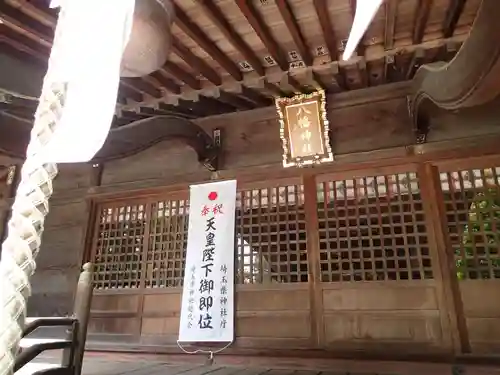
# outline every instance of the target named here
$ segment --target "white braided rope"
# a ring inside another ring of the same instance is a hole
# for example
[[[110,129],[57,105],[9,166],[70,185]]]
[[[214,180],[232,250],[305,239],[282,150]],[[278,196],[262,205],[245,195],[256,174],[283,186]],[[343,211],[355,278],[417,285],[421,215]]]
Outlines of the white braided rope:
[[[27,306],[27,299],[31,293],[30,277],[34,274],[36,266],[35,259],[41,246],[41,238],[44,228],[44,221],[49,209],[48,201],[53,191],[52,181],[57,174],[57,164],[43,164],[38,155],[43,146],[47,144],[51,137],[58,122],[66,93],[66,85],[51,82],[50,73],[51,65],[49,61],[49,68],[44,80],[42,93],[36,113],[28,147],[26,159],[21,170],[21,177],[12,208],[11,218],[8,223],[7,237],[2,245],[0,268],[0,375],[12,375],[15,358],[18,352],[19,344],[24,326]],[[53,50],[58,47],[56,34]],[[64,16],[65,12],[61,11],[60,17]]]
[[[118,86],[121,57],[130,34],[135,0],[58,0],[61,5],[47,72],[45,76],[24,165],[21,170],[21,178],[12,209],[12,215],[8,223],[8,233],[2,248],[0,267],[0,375],[11,375],[25,320],[27,299],[31,293],[30,279],[36,268],[35,259],[40,248],[45,218],[49,208],[48,201],[53,192],[52,181],[57,174],[56,163],[44,164],[42,160],[73,161],[90,160],[104,142],[112,120]],[[88,26],[99,32],[94,23],[106,25],[107,32],[100,35],[99,41],[93,40],[94,34],[88,32]],[[86,70],[75,66],[82,57],[95,60],[85,62]],[[71,148],[82,143],[86,146],[77,153]],[[91,120],[95,126],[90,131],[87,122]],[[110,24],[110,12],[114,22]],[[95,111],[89,112],[93,104]],[[94,11],[98,5],[100,11]],[[89,108],[82,108],[86,104]],[[68,80],[70,88],[68,93]]]

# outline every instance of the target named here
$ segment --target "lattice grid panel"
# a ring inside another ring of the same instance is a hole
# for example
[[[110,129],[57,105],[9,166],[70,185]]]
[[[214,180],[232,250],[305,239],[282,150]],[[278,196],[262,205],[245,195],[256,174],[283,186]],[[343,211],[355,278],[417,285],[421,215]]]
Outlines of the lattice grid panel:
[[[133,204],[107,208],[102,208],[98,220],[96,248],[93,261],[95,265],[94,282],[94,288],[99,289],[134,288],[140,287],[142,257],[144,236],[146,222],[145,205],[141,204]]]
[[[392,175],[376,176],[344,180],[322,182],[318,184],[318,211],[321,273],[323,282],[391,280],[412,280],[429,279],[433,277],[424,213],[416,173],[404,173]]]
[[[236,236],[237,282],[241,284],[268,283],[283,283],[308,282],[308,265],[307,261],[303,185],[289,185],[277,187],[239,191],[237,196],[236,225]]]
[[[146,266],[146,270],[145,287],[169,287],[182,286],[183,282],[187,243],[188,223],[189,205],[187,200],[171,200],[152,203],[150,226],[150,230]]]
[[[487,279],[500,278],[500,166],[484,169],[475,169],[440,173],[441,185],[444,196],[450,241],[455,255],[457,279]]]

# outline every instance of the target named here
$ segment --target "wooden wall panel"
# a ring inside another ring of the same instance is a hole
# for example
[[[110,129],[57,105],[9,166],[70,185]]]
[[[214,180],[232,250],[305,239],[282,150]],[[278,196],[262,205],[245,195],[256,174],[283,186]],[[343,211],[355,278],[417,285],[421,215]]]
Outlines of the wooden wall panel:
[[[311,316],[308,283],[295,283],[275,286],[271,288],[263,285],[247,290],[243,287],[238,290],[236,301],[237,314],[236,319],[236,344],[240,347],[276,347],[297,348],[313,346],[313,339],[311,335],[311,326],[310,322]]]
[[[478,353],[500,353],[500,298],[498,298],[500,289],[500,280],[465,280],[460,282],[460,288],[464,305],[464,312],[469,334],[470,341],[473,352]]]
[[[128,294],[124,293],[114,294],[110,290],[105,292],[98,292],[94,293],[91,308],[91,316],[89,326],[89,340],[115,341],[130,342],[137,342],[140,333],[141,325],[140,311],[142,296],[135,294]]]
[[[252,286],[251,290],[238,289],[236,293],[236,303],[235,346],[243,348],[268,347],[279,347],[283,346],[291,348],[311,347],[310,312],[308,286],[307,284],[280,285],[271,289]],[[137,314],[141,316],[140,342],[159,345],[175,346],[179,327],[181,299],[182,292],[180,288],[146,290],[141,305],[142,313]],[[113,301],[93,303],[100,310],[104,307],[116,309],[118,305],[122,306],[118,311],[114,309],[113,314],[118,316],[135,310],[130,302],[128,302],[129,309],[124,309],[125,301],[132,301],[130,296],[117,295]],[[96,325],[95,328],[110,329],[107,325]],[[112,317],[110,309],[109,320]],[[100,316],[104,311],[98,311]],[[103,318],[99,318],[101,323]]]
[[[323,284],[324,325],[326,346],[337,351],[342,351],[360,349],[367,349],[377,352],[386,352],[390,346],[396,355],[411,352],[428,353],[443,350],[443,335],[435,288],[432,281],[391,282],[370,282],[331,284]]]
[[[177,287],[172,288],[167,288],[163,290],[159,289],[154,289],[146,290],[142,308],[142,316],[141,339],[143,342],[154,343],[161,343],[165,345],[175,345],[178,336],[180,320],[180,316],[182,289]]]

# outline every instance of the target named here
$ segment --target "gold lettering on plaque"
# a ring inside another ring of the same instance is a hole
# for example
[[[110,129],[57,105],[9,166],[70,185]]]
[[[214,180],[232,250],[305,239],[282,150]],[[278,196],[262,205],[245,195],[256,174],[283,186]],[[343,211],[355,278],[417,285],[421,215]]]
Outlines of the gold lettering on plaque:
[[[318,101],[314,100],[298,104],[293,104],[285,108],[285,110],[289,125],[290,150],[292,158],[301,157],[305,157],[324,153],[321,135],[321,125],[319,113]]]

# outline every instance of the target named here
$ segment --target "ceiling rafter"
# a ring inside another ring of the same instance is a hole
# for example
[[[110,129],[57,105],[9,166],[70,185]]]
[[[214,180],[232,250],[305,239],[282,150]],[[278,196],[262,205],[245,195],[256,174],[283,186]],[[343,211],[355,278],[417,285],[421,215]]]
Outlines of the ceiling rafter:
[[[443,34],[444,38],[448,38],[453,36],[455,30],[461,15],[465,7],[466,0],[451,0],[442,26],[443,30]]]
[[[179,85],[172,79],[163,75],[162,75],[159,71],[152,73],[148,76],[142,78],[146,81],[150,81],[153,85],[155,80],[156,81],[164,88],[174,94],[178,95],[181,93],[181,89]]]
[[[340,56],[339,55],[338,41],[331,20],[327,4],[328,0],[314,0],[313,3],[320,25],[325,43],[329,53],[330,59],[333,61],[338,61]],[[344,75],[337,70],[337,72],[333,74],[338,86],[343,90],[347,88]]]
[[[357,70],[356,74],[359,76],[359,80],[362,86],[368,86],[369,82],[368,74],[367,69],[367,62],[365,58],[366,50],[365,40],[367,39],[363,36],[360,40],[356,48],[356,52],[357,56],[363,58],[357,62]],[[357,0],[349,0],[353,22],[356,14]]]
[[[190,87],[195,90],[201,90],[202,86],[200,81],[183,68],[180,66],[168,60],[161,69],[165,71],[169,74],[177,78],[186,84]]]
[[[418,44],[422,43],[429,17],[431,8],[433,4],[433,0],[419,0],[416,6],[415,15],[415,19],[413,28],[412,39],[413,44]]]
[[[235,63],[225,55],[214,42],[210,40],[197,24],[195,24],[179,6],[175,5],[176,25],[186,34],[199,45],[202,49],[206,51],[208,55],[231,75],[238,82],[243,80],[243,74]]]
[[[124,95],[126,99],[130,98],[132,100],[136,102],[141,102],[144,100],[143,96],[143,92],[138,89],[132,85],[126,80],[121,80],[119,85],[121,93],[119,91],[119,95],[122,94]]]
[[[276,5],[290,33],[300,55],[302,59],[307,66],[312,66],[314,63],[314,58],[309,48],[304,36],[296,19],[294,15],[290,5],[287,0],[277,0]],[[313,85],[324,86],[316,72],[312,71],[312,75]]]
[[[234,80],[238,82],[243,81],[243,74],[236,63],[235,63],[212,41],[208,37],[195,22],[193,22],[183,10],[179,6],[175,5],[176,19],[176,25],[193,40],[215,61],[224,69],[225,69]],[[251,88],[246,88],[245,93],[249,94],[254,98],[260,96],[260,101],[264,102],[266,97]]]
[[[225,91],[220,91],[218,96],[217,99],[223,102],[231,105],[238,109],[243,110],[247,110],[256,108],[256,106],[252,103],[250,101],[246,100],[239,96]]]
[[[243,56],[255,71],[258,74],[263,77],[266,75],[266,71],[264,67],[256,54],[230,24],[218,6],[211,0],[200,0],[198,4],[203,7],[204,13],[218,28],[239,53]],[[265,89],[274,95],[282,96],[283,92],[275,85],[266,81],[265,80],[264,87]]]
[[[291,95],[299,91],[306,92],[322,83],[333,92],[355,89],[411,78],[420,63],[437,61],[452,54],[467,37],[466,30],[472,23],[458,25],[465,8],[466,0],[415,0],[413,4],[392,0],[386,0],[377,20],[384,16],[385,27],[370,28],[370,43],[367,36],[359,45],[355,55],[347,61],[340,61],[340,36],[349,33],[350,11],[354,17],[355,0],[344,0],[347,7],[331,7],[332,0],[309,0],[296,9],[296,0],[277,0],[267,5],[248,0],[234,0],[231,4],[217,0],[196,0],[197,9],[192,8],[192,0],[174,0],[178,13],[173,30],[173,45],[170,59],[157,71],[145,77],[123,79],[119,93],[119,103],[129,103],[136,113],[142,104],[157,108],[161,102],[169,103],[169,110],[182,107],[186,116],[201,116],[263,106],[272,103],[271,97]],[[47,7],[47,1],[36,2],[32,0],[0,0],[0,11],[5,21],[0,26],[0,47],[4,53],[14,56],[34,65],[46,67],[58,14]],[[323,50],[317,56],[304,28],[303,17],[316,17],[324,42]],[[301,68],[295,68],[296,63],[291,63],[286,44],[291,40],[301,60]],[[434,14],[434,3],[436,15],[441,13],[442,29],[437,31],[429,21]],[[398,25],[396,36],[396,21],[412,13],[414,22]],[[213,42],[207,23],[212,31],[216,28],[221,41]],[[475,2],[471,2],[469,12],[477,11],[478,7]],[[288,29],[287,38],[277,31]],[[234,5],[238,7],[237,15],[227,13],[236,11]],[[346,22],[337,22],[339,16]],[[429,40],[423,41],[428,34]]]
[[[283,71],[288,71],[289,65],[287,58],[272,35],[268,27],[264,22],[251,2],[244,0],[236,0],[237,5],[251,26],[263,43],[272,57]]]
[[[161,98],[163,95],[161,91],[152,85],[150,84],[145,81],[138,78],[122,78],[121,80],[128,86],[139,91],[140,93],[151,96],[155,98]]]
[[[57,23],[57,18],[43,10],[40,6],[35,3],[30,2],[26,0],[6,0],[7,3],[13,7],[20,9],[24,13],[36,20],[42,24],[55,30],[56,21]]]
[[[45,68],[47,65],[47,59],[48,49],[23,35],[17,34],[10,29],[4,24],[0,24],[0,41],[19,51],[36,59],[36,65],[42,66]]]
[[[314,0],[313,2],[315,9],[320,25],[322,32],[331,60],[335,61],[339,59],[338,41],[331,20],[328,10],[327,4],[328,0]]]
[[[394,46],[394,39],[396,22],[396,18],[398,7],[398,0],[386,0],[384,5],[385,9],[385,18],[386,16],[384,31],[384,46],[385,50],[391,50]]]
[[[243,39],[234,29],[229,23],[217,5],[216,6],[212,0],[201,0],[197,3],[203,8],[205,14],[218,28],[228,40],[248,62],[259,75],[264,76],[265,74],[265,69],[257,56],[254,52]]]
[[[53,29],[44,25],[32,21],[34,20],[16,8],[12,8],[5,3],[0,3],[0,15],[3,24],[19,34],[23,35],[44,46],[49,48],[52,46],[53,36]]]
[[[213,98],[202,95],[198,95],[195,100],[185,100],[181,98],[177,98],[184,108],[191,108],[196,111],[200,115],[205,115],[205,116],[223,113],[229,111],[233,111],[237,109],[236,107],[229,104],[224,103]],[[143,78],[160,90],[166,87],[176,88],[176,93],[181,94],[181,87],[174,82],[174,80],[162,74],[160,70],[151,75]],[[196,78],[189,76],[194,80],[196,80]],[[189,75],[186,71],[185,73]]]
[[[50,53],[50,48],[52,44],[54,28],[56,23],[56,19],[45,12],[45,17],[43,17],[44,11],[23,0],[8,0],[14,5],[0,4],[0,15],[4,21],[5,25],[9,27],[14,31],[31,39],[42,45],[43,47],[47,47],[45,60],[48,60]],[[135,92],[147,94],[157,98],[161,96],[161,92],[150,86],[143,80],[138,77],[133,79],[127,79],[127,85],[120,85],[120,88],[127,87],[134,89]],[[174,86],[168,86],[167,89],[175,93],[180,93],[180,89],[176,90]],[[30,17],[35,13],[36,8],[37,18]],[[138,96],[134,95],[134,100],[137,101]],[[43,24],[39,23],[42,18]],[[24,13],[28,10],[29,14]]]
[[[313,65],[313,56],[310,51],[303,35],[300,29],[300,27],[294,15],[290,5],[287,0],[277,0],[276,5],[284,21],[287,28],[291,35],[296,47],[303,61],[309,66]]]
[[[363,36],[357,46],[356,51],[357,55],[361,57],[365,56],[366,49],[365,42],[365,37]],[[355,17],[357,4],[357,0],[349,0],[349,1],[353,22]]]
[[[197,56],[189,49],[182,44],[177,38],[173,37],[172,40],[174,52],[189,65],[193,67],[209,80],[213,84],[219,87],[222,83],[222,79],[216,71],[203,60]],[[249,109],[250,103],[234,94],[225,92],[223,90],[219,90],[219,96],[216,98],[234,107],[240,109]],[[193,80],[197,78],[192,77]]]
[[[184,46],[180,40],[173,36],[172,41],[173,52],[175,53],[183,60],[189,65],[193,67],[205,77],[213,84],[216,86],[222,85],[222,80],[218,73],[209,65],[202,59],[194,54],[191,50]]]
[[[271,32],[251,2],[244,0],[236,0],[237,5],[245,17],[272,57],[276,62],[282,71],[287,72],[289,69],[289,64],[285,55],[272,35]],[[290,76],[288,78],[288,83],[294,88],[300,91],[303,90],[299,82],[294,77]]]

